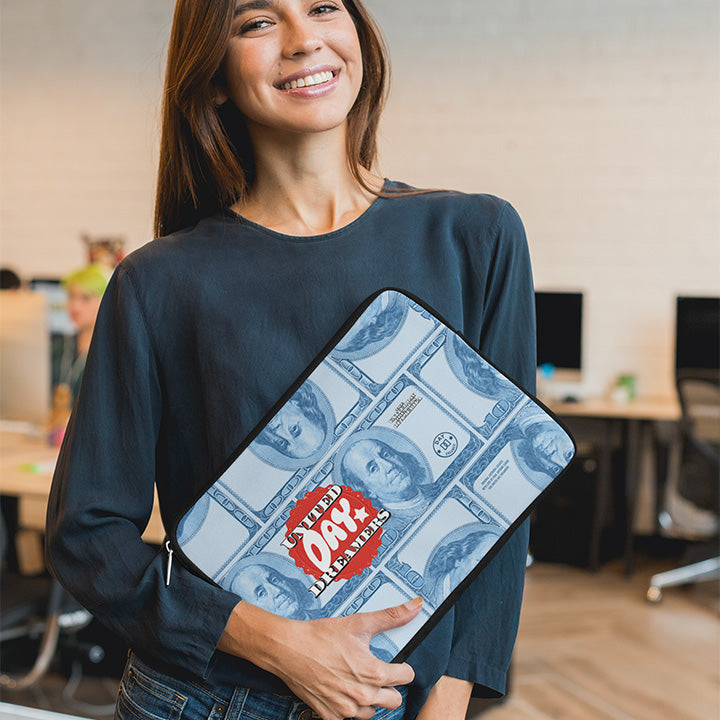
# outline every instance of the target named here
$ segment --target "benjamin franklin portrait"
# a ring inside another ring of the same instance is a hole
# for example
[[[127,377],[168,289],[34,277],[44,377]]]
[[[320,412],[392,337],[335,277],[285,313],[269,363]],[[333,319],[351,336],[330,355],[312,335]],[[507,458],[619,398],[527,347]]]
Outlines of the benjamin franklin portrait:
[[[475,352],[457,335],[449,329],[446,334],[445,351],[448,363],[454,374],[463,385],[477,394],[490,399],[510,398],[518,395],[519,392],[515,386]]]
[[[574,445],[569,436],[541,410],[533,406],[523,410],[517,419],[521,431],[510,443],[513,456],[522,472],[531,483],[541,490],[545,487],[568,465],[574,454]]]
[[[335,419],[331,404],[320,388],[310,380],[306,380],[258,435],[250,446],[251,451],[271,466],[283,469],[297,469],[314,464],[331,445],[335,426]]]
[[[429,601],[438,607],[459,583],[474,569],[501,535],[502,529],[497,525],[472,522],[455,529],[439,542],[428,559],[424,572],[424,577],[426,582],[425,593]]]
[[[414,520],[432,501],[432,488],[433,478],[428,462],[419,448],[402,434],[388,428],[373,428],[357,433],[342,446],[335,457],[334,474],[338,483],[360,491],[371,500],[376,508],[384,508],[390,511],[395,520]]]
[[[319,616],[317,601],[308,590],[314,579],[305,576],[294,564],[282,557],[269,553],[262,553],[256,556],[247,557],[237,562],[219,583],[225,588],[251,604],[287,618],[296,619],[309,619]]]
[[[339,342],[334,350],[333,355],[350,359],[360,359],[368,357],[378,352],[393,339],[403,324],[407,311],[406,301],[394,293],[384,293],[372,302],[345,337]]]

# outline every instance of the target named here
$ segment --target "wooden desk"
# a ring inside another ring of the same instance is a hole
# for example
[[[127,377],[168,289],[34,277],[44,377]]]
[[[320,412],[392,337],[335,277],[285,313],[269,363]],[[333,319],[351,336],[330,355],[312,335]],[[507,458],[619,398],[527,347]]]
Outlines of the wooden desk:
[[[581,400],[577,402],[550,402],[546,403],[557,415],[568,416],[630,420],[671,421],[678,421],[682,415],[679,401],[676,397],[658,398],[648,398],[640,397],[624,403],[620,403],[601,398],[593,398]]]
[[[18,525],[20,531],[32,531],[38,539],[40,533],[44,532],[48,498],[54,467],[57,457],[57,449],[48,445],[43,438],[20,432],[11,432],[4,430],[0,432],[0,494],[18,498]],[[165,533],[160,516],[156,493],[152,516],[142,538],[147,542],[158,544],[162,542]],[[27,560],[32,565],[37,564]]]
[[[598,570],[602,522],[607,512],[611,481],[611,460],[613,431],[619,426],[626,455],[625,478],[625,554],[626,574],[630,575],[634,568],[634,536],[633,531],[638,495],[643,432],[646,427],[657,421],[677,421],[682,417],[678,397],[655,398],[649,397],[639,397],[623,404],[602,398],[595,398],[574,402],[545,402],[560,417],[573,417],[604,420],[605,427],[600,442],[600,453],[590,551],[590,566],[592,570]]]

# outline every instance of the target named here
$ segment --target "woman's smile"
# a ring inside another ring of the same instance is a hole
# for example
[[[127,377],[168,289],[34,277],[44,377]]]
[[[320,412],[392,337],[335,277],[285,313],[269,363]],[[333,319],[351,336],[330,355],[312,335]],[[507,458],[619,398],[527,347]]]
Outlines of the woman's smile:
[[[311,68],[295,73],[291,76],[280,81],[276,86],[282,90],[300,89],[327,85],[331,81],[336,78],[337,72],[330,69]]]

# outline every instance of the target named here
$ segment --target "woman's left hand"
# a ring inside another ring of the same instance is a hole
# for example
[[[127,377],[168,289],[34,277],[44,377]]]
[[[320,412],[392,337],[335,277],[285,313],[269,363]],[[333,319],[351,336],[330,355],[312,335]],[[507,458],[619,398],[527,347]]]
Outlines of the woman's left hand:
[[[408,684],[414,679],[414,670],[406,663],[385,663],[372,654],[368,645],[373,636],[412,621],[421,610],[422,600],[417,598],[400,606],[342,617],[301,620],[286,619],[243,601],[235,607],[217,647],[221,650],[247,659],[278,677],[323,720],[342,720],[346,718],[371,718],[375,713],[375,707],[398,708],[403,700],[395,686]]]

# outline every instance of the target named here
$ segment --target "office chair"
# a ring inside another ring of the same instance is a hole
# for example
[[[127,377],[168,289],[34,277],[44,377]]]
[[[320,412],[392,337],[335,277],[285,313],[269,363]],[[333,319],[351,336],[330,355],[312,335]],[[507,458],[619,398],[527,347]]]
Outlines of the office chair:
[[[12,659],[12,652],[6,652],[8,644],[18,640],[39,641],[39,645],[31,668],[25,672],[0,672],[0,691],[23,690],[33,686],[44,676],[56,654],[62,635],[72,635],[89,624],[92,616],[68,595],[56,580],[44,576],[28,577],[16,576],[9,582],[16,587],[15,598],[4,598],[2,617],[0,621],[0,643],[3,647],[3,664]],[[6,571],[3,580],[3,594],[7,595],[8,580]]]
[[[649,602],[659,602],[662,598],[662,588],[720,578],[720,554],[718,546],[718,480],[720,476],[720,371],[678,371],[677,388],[682,411],[680,426],[682,461],[678,472],[671,473],[666,489],[663,509],[659,516],[660,533],[668,537],[711,543],[713,557],[652,576],[646,596]],[[686,492],[693,486],[696,502],[690,502],[680,491]],[[697,502],[712,505],[712,509],[698,507]],[[686,482],[690,475],[692,483]]]

